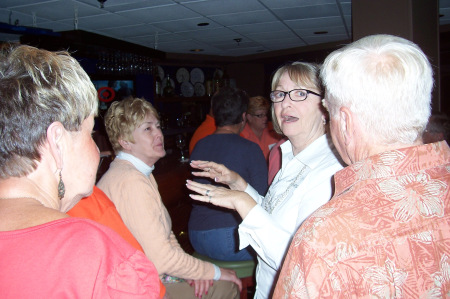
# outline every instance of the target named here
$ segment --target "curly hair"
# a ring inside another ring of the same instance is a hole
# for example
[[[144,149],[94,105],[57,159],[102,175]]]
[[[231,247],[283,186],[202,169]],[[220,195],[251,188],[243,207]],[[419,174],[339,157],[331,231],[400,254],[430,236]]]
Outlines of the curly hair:
[[[147,115],[151,114],[159,120],[159,116],[157,111],[150,102],[144,100],[146,99],[129,97],[121,101],[117,101],[111,104],[105,116],[105,126],[108,137],[114,151],[116,155],[123,149],[119,142],[120,139],[135,143],[135,141],[132,134],[137,127],[142,124]]]

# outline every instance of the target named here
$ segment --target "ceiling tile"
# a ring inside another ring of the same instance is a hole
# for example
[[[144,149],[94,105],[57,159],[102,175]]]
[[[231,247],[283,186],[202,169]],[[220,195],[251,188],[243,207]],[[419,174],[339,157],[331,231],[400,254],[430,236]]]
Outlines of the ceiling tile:
[[[224,15],[218,15],[210,16],[209,18],[214,21],[224,26],[231,26],[248,24],[252,24],[264,22],[278,20],[275,16],[269,12],[264,10],[258,10],[260,11],[244,12],[235,13]]]
[[[352,30],[351,11],[351,0],[107,0],[101,9],[98,0],[0,0],[0,22],[13,25],[43,28],[58,32],[76,29],[74,22],[76,12],[78,19],[78,29],[95,33],[153,48],[157,46],[159,50],[175,53],[188,53],[191,48],[204,47],[202,54],[213,55],[229,55],[233,56],[246,55],[255,51],[273,51],[341,40],[345,42],[351,39]],[[440,0],[439,5],[441,17],[439,21],[441,25],[450,24],[450,0]],[[0,41],[17,41],[20,35],[5,31],[0,34]],[[314,32],[327,30],[329,34],[315,35]],[[196,25],[203,22],[211,24],[205,28]],[[243,39],[237,48],[235,38]]]
[[[339,7],[335,4],[325,4],[321,5],[317,5],[301,7],[293,8],[287,8],[273,9],[273,11],[280,19],[285,20],[308,19],[337,16],[340,16]]]
[[[256,0],[225,0],[207,0],[209,1],[204,1],[184,3],[184,6],[202,15],[206,16],[221,15],[252,11],[263,10],[264,6],[260,2]]]

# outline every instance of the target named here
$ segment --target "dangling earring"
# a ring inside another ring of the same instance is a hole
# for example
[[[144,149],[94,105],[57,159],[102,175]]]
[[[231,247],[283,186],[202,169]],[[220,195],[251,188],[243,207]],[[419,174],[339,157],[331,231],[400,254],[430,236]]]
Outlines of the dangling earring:
[[[324,117],[322,117],[323,124],[325,127],[326,123],[326,118]]]
[[[65,193],[65,187],[64,183],[62,179],[62,168],[59,173],[59,177],[60,179],[58,185],[58,196],[60,200],[64,197]]]

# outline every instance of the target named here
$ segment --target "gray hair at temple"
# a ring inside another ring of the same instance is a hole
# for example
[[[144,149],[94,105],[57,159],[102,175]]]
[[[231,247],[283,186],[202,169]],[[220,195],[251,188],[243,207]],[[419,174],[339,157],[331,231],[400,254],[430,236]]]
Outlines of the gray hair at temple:
[[[431,112],[431,94],[433,86],[433,75],[432,68],[426,56],[417,45],[403,38],[389,35],[371,35],[363,38],[331,53],[324,62],[321,71],[321,77],[326,88],[326,101],[331,118],[337,118],[340,107],[345,106],[357,115],[366,134],[371,136],[373,141],[385,144],[393,144],[397,143],[412,144],[416,139],[421,138]]]
[[[40,148],[45,142],[48,127],[54,122],[61,122],[67,131],[80,131],[82,122],[91,115],[97,115],[98,99],[96,90],[89,77],[77,61],[66,52],[51,52],[28,46],[23,45],[4,49],[0,55],[0,179],[25,176],[35,170],[40,159]]]

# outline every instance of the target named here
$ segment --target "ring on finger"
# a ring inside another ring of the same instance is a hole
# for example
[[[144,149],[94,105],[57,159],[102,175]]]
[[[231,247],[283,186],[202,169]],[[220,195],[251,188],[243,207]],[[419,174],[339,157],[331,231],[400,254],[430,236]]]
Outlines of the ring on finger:
[[[209,168],[208,167],[207,172],[210,172],[211,168]]]
[[[211,201],[211,196],[208,196],[209,200],[210,203]]]
[[[211,190],[206,190],[206,191],[205,195],[208,196],[210,191]]]

